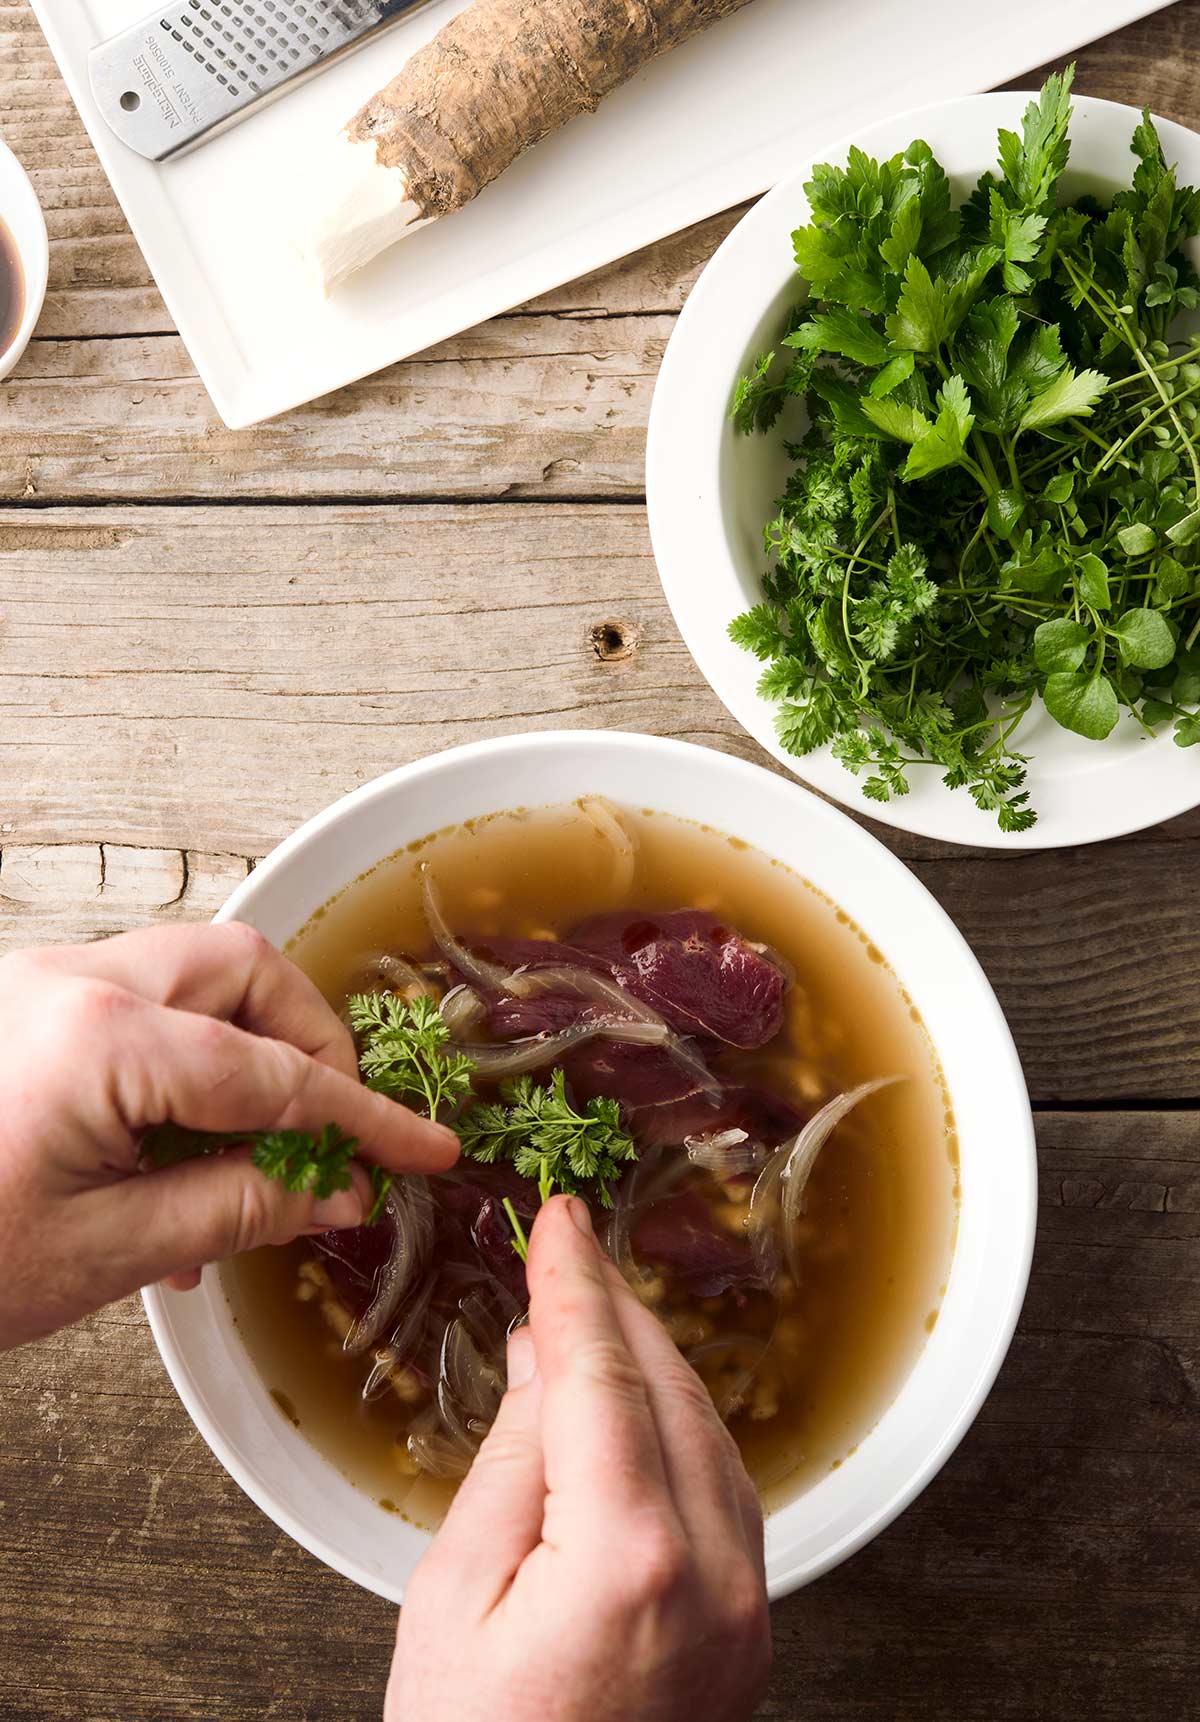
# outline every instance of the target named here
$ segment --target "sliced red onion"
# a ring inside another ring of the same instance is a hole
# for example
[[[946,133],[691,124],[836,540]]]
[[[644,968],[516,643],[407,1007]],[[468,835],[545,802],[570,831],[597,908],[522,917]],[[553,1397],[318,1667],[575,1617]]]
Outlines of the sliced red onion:
[[[580,966],[548,965],[544,967],[520,969],[506,979],[504,990],[516,997],[530,997],[542,992],[570,992],[582,997],[610,1004],[632,1018],[661,1026],[665,1033],[664,1048],[673,1059],[694,1078],[699,1088],[717,1103],[723,1094],[722,1085],[684,1038],[671,1029],[662,1016],[650,1006],[637,998],[611,976],[605,976]]]
[[[446,1435],[443,1420],[437,1406],[430,1405],[409,1424],[406,1444],[409,1452],[423,1471],[438,1478],[455,1479],[466,1476],[475,1448],[470,1444],[464,1446]]]
[[[694,1134],[685,1138],[684,1147],[691,1162],[722,1177],[739,1176],[753,1170],[762,1163],[764,1152],[762,1145],[750,1139],[747,1132],[741,1129],[729,1129],[722,1132]]]
[[[579,802],[580,811],[612,846],[616,854],[617,864],[611,887],[618,897],[628,896],[634,882],[637,848],[635,839],[623,822],[617,809],[603,796],[587,796]]]
[[[479,994],[470,986],[462,984],[449,991],[441,1001],[440,1010],[452,1041],[460,1041],[472,1032],[486,1016],[487,1006]]]
[[[440,1377],[437,1386],[437,1408],[441,1418],[443,1427],[451,1442],[469,1458],[473,1458],[479,1447],[481,1432],[471,1428],[469,1418],[456,1402],[444,1377]]]
[[[390,990],[400,996],[409,998],[425,995],[436,995],[437,989],[428,976],[405,958],[395,953],[382,953],[376,960],[377,971]]]
[[[458,1043],[459,1050],[475,1064],[477,1075],[486,1081],[493,1081],[543,1068],[556,1063],[568,1052],[597,1039],[608,1039],[631,1044],[663,1045],[669,1032],[664,1026],[628,1019],[598,1019],[589,1022],[574,1024],[556,1032],[540,1034],[505,1043],[489,1044]]]
[[[452,933],[443,913],[433,883],[431,865],[425,861],[420,868],[423,912],[432,937],[439,950],[450,965],[478,987],[492,991],[502,989],[508,972],[505,967],[477,956]]]
[[[760,1248],[777,1269],[780,1238],[792,1276],[797,1279],[799,1259],[795,1238],[796,1225],[800,1217],[805,1190],[819,1154],[838,1124],[866,1097],[904,1078],[890,1077],[872,1080],[835,1097],[819,1110],[795,1137],[782,1145],[762,1169],[752,1194],[748,1220],[760,1269],[765,1265]],[[779,1227],[771,1228],[765,1213],[775,1200],[779,1205]]]
[[[454,1402],[464,1408],[469,1418],[483,1422],[485,1427],[489,1427],[499,1405],[504,1389],[504,1372],[484,1355],[473,1339],[464,1320],[460,1316],[449,1323],[444,1334],[439,1370],[441,1379]]]
[[[362,1388],[362,1398],[369,1401],[385,1391],[394,1370],[405,1367],[417,1349],[424,1332],[435,1286],[435,1276],[428,1273],[422,1282],[401,1307],[398,1323],[386,1345],[376,1353],[376,1361]]]
[[[485,1290],[474,1290],[465,1294],[459,1301],[460,1316],[473,1340],[484,1355],[495,1360],[503,1358],[508,1335],[527,1313],[509,1290],[498,1280],[492,1279],[486,1282]]]
[[[386,1330],[402,1300],[423,1270],[431,1246],[434,1227],[433,1201],[424,1177],[411,1176],[394,1180],[385,1198],[383,1221],[391,1228],[392,1238],[388,1258],[376,1278],[371,1301],[363,1315],[351,1326],[344,1341],[344,1350],[351,1355],[359,1355],[376,1342]]]

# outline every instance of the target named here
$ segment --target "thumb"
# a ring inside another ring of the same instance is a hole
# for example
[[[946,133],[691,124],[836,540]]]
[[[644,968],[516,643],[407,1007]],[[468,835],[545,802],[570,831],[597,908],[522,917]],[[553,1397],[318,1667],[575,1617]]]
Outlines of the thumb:
[[[466,1600],[469,1619],[482,1620],[503,1598],[523,1561],[540,1544],[546,1491],[540,1426],[542,1397],[532,1337],[526,1327],[515,1331],[508,1342],[508,1386],[495,1420],[422,1565],[425,1585],[443,1584],[454,1593],[456,1607]]]
[[[319,1201],[310,1194],[290,1192],[277,1180],[267,1178],[251,1163],[247,1149],[133,1176],[88,1197],[89,1202],[110,1207],[103,1221],[108,1270],[125,1283],[119,1294],[265,1244],[283,1244],[305,1232],[353,1227],[362,1224],[371,1205],[370,1178],[360,1165],[351,1166],[352,1187]]]

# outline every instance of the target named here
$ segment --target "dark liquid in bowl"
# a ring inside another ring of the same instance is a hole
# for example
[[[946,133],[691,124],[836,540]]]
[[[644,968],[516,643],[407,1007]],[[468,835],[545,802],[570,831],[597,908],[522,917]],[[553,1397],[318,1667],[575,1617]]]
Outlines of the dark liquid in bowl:
[[[24,274],[13,236],[4,222],[0,219],[0,357],[9,348],[20,326],[24,312],[25,300]]]
[[[289,952],[339,1006],[370,951],[430,952],[421,910],[417,866],[429,859],[450,925],[471,945],[505,937],[559,939],[591,915],[699,909],[781,954],[794,971],[779,1033],[760,1051],[720,1053],[722,1078],[768,1086],[808,1116],[833,1095],[878,1076],[906,1079],[874,1095],[839,1126],[815,1166],[802,1215],[801,1282],[772,1293],[699,1297],[661,1273],[655,1307],[681,1345],[708,1347],[701,1373],[720,1396],[723,1336],[771,1337],[767,1360],[729,1425],[768,1507],[779,1505],[840,1462],[884,1412],[932,1328],[950,1265],[956,1216],[957,1146],[941,1069],[917,1012],[877,950],[835,905],[789,870],[728,836],[664,816],[619,810],[637,845],[633,865],[616,863],[614,847],[575,806],[491,817],[432,837],[372,869],[319,912],[293,942]],[[240,1258],[223,1270],[224,1284],[245,1342],[281,1410],[360,1487],[422,1525],[438,1522],[453,1485],[411,1472],[404,1440],[414,1409],[393,1392],[363,1403],[363,1360],[347,1358],[321,1304],[303,1288],[309,1245],[301,1243]],[[711,1205],[717,1223],[744,1237],[745,1192],[738,1201],[703,1168],[693,1167],[680,1185]]]

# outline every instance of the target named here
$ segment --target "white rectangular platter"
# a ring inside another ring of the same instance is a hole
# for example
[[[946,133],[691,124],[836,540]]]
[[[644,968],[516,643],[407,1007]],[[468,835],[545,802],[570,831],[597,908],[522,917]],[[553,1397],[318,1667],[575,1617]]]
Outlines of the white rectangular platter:
[[[464,3],[441,0],[186,157],[156,167],[110,134],[92,101],[87,73],[88,49],[147,14],[148,0],[32,0],[33,7],[167,305],[220,414],[231,428],[248,425],[322,395],[767,188],[842,134],[886,115],[1001,83],[1161,7],[1160,0],[761,0],[652,66],[590,116],[543,143],[461,213],[414,234],[325,300],[306,275],[292,247],[311,164],[325,139]]]

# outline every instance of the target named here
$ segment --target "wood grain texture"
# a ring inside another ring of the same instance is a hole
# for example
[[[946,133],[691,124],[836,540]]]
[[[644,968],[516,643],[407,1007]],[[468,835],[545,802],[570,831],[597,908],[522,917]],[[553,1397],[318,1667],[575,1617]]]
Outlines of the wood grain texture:
[[[31,502],[43,499],[305,498],[639,496],[644,487],[644,445],[653,382],[674,320],[665,316],[606,317],[537,315],[496,320],[286,416],[244,431],[224,427],[177,336],[34,342],[0,396],[0,501]]]
[[[762,1717],[797,1722],[1035,1722],[1136,1722],[1158,1715],[1180,1722],[1196,1715],[1192,1692],[1200,1613],[1195,1581],[1196,1454],[1200,1433],[1200,1141],[1192,1118],[1132,1113],[1041,1117],[1042,1215],[1031,1291],[1015,1346],[982,1415],[942,1474],[889,1531],[843,1568],[774,1610],[778,1665]],[[221,1470],[190,1425],[157,1359],[138,1305],[130,1301],[60,1338],[0,1358],[5,1447],[1,1500],[0,1711],[6,1722],[260,1722],[355,1722],[378,1714],[393,1627],[392,1610],[319,1566],[262,1517]]]

